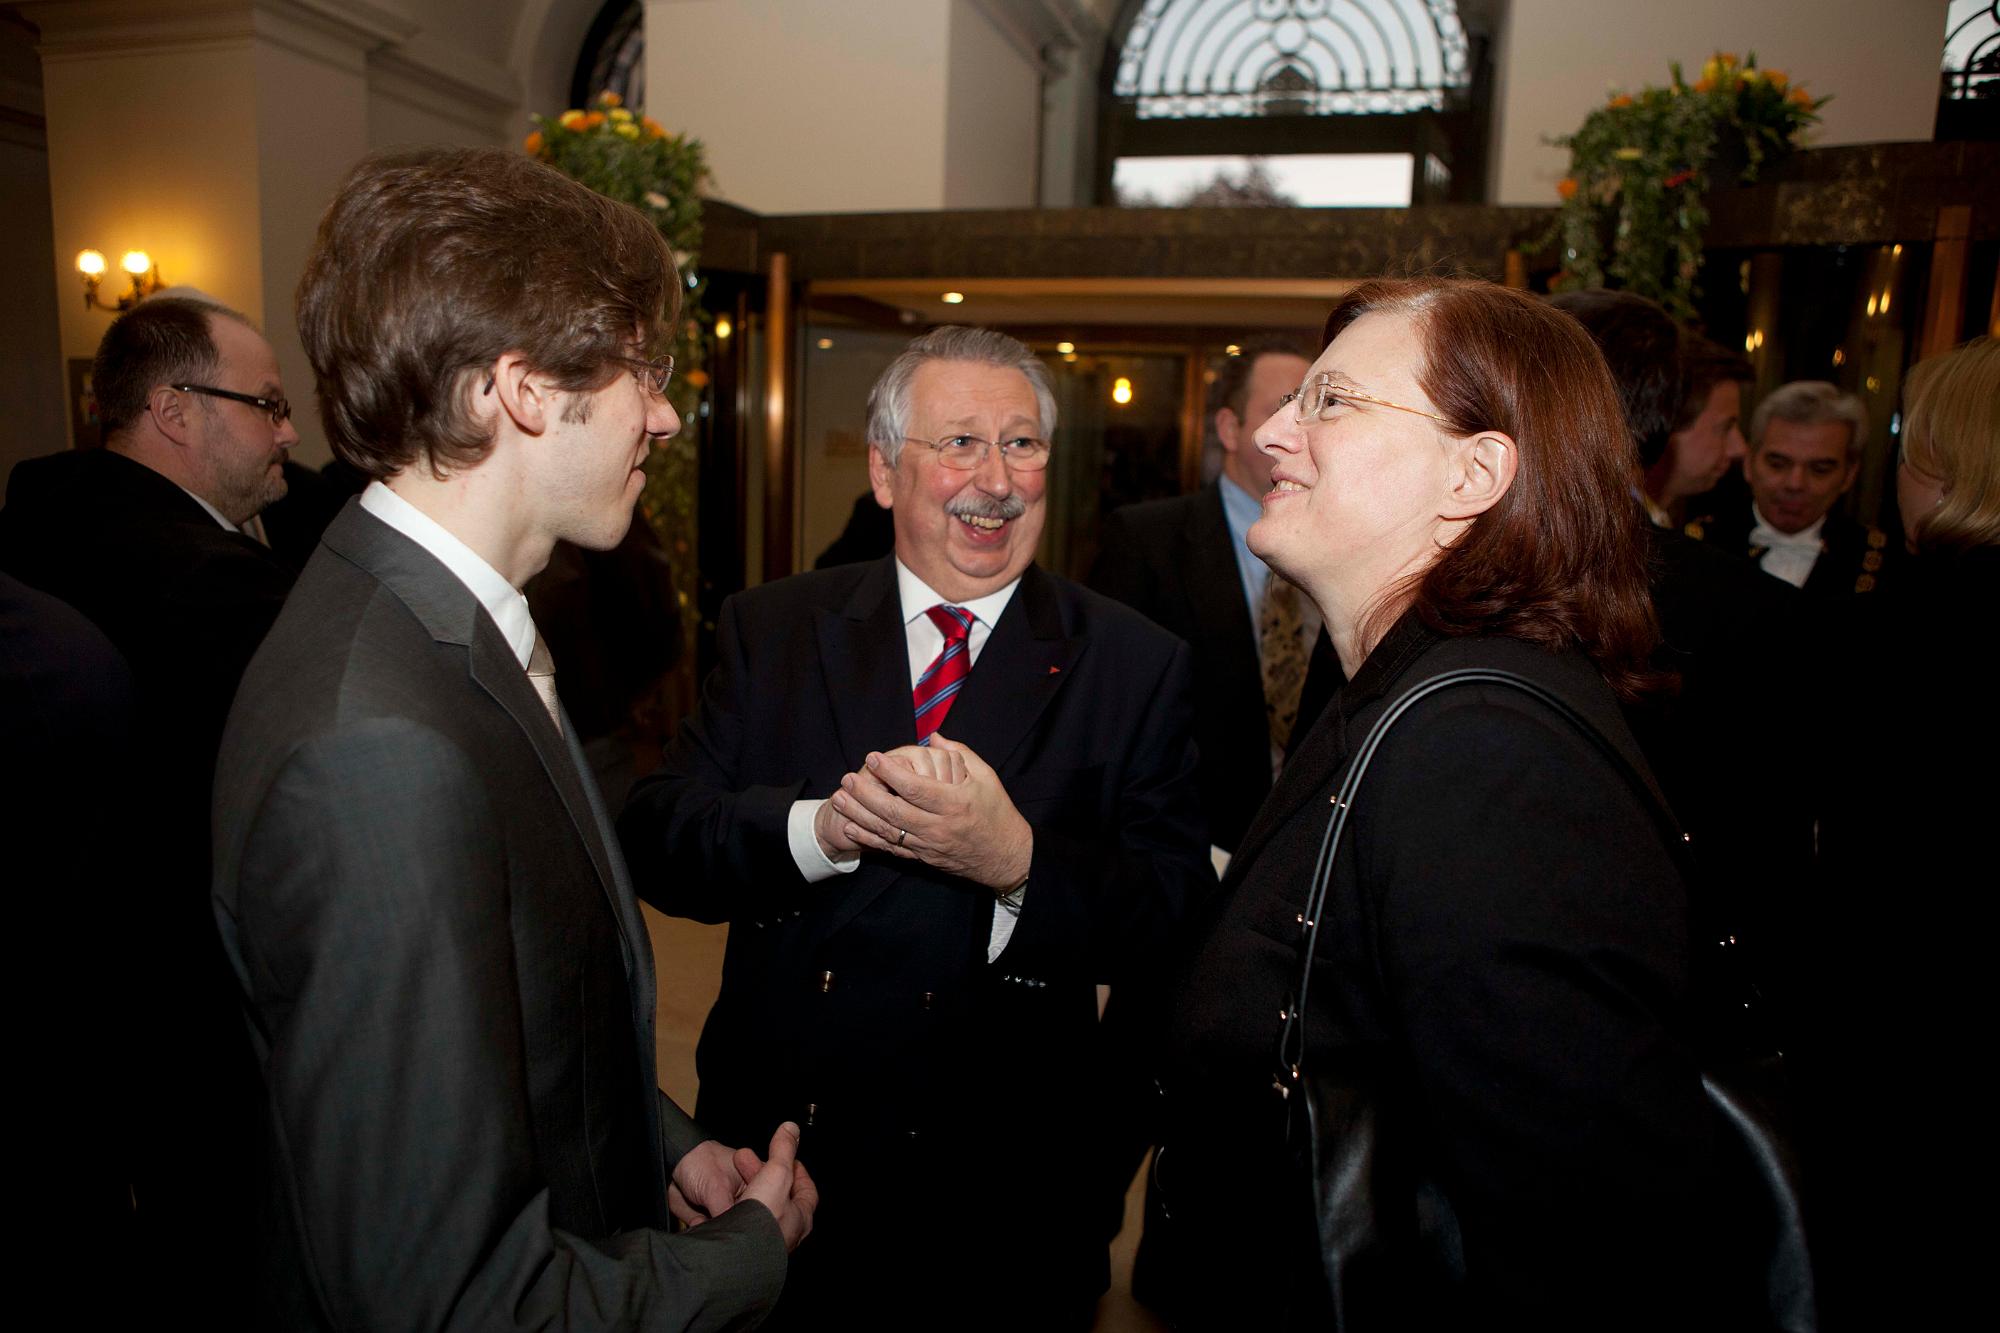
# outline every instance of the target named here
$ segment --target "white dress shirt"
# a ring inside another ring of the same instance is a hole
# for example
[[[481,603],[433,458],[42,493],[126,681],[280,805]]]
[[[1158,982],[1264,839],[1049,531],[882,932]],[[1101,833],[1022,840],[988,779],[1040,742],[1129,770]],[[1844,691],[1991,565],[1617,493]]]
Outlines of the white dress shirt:
[[[362,491],[360,506],[428,551],[471,591],[490,616],[525,671],[530,660],[537,635],[527,600],[508,580],[448,530],[378,480]]]
[[[1825,521],[1825,515],[1804,530],[1790,534],[1780,532],[1768,522],[1753,502],[1754,525],[1749,538],[1750,544],[1766,548],[1759,562],[1764,571],[1802,589],[1824,547],[1821,534]]]
[[[949,603],[915,575],[898,559],[895,564],[908,653],[910,689],[944,646],[944,635],[926,613],[930,608],[942,604],[961,606],[974,617],[967,639],[968,662],[975,664],[995,625],[1018,586],[1018,578],[992,594],[961,603]],[[809,884],[857,869],[860,857],[832,858],[822,849],[812,827],[823,799],[795,801],[787,818],[787,842],[793,861]],[[987,953],[988,963],[996,960],[1013,932],[1024,893],[1016,893],[1005,907],[996,900]],[[950,735],[949,716],[940,729]]]

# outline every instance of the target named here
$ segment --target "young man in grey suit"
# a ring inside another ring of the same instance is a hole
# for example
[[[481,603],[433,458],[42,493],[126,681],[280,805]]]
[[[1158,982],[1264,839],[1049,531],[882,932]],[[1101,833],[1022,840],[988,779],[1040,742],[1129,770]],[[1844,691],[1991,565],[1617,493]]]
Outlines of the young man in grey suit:
[[[625,533],[651,441],[679,429],[663,391],[672,363],[648,350],[677,317],[678,284],[670,252],[647,221],[520,154],[475,149],[379,158],[357,168],[325,216],[299,292],[300,329],[336,454],[375,480],[333,523],[244,679],[224,739],[216,785],[216,916],[242,995],[263,1077],[268,1216],[263,1227],[263,1319],[281,1328],[745,1328],[771,1308],[817,1200],[795,1158],[796,1126],[779,1126],[766,1159],[717,1145],[657,1091],[654,1067],[655,988],[649,938],[520,586],[544,565],[556,539],[607,549]]]

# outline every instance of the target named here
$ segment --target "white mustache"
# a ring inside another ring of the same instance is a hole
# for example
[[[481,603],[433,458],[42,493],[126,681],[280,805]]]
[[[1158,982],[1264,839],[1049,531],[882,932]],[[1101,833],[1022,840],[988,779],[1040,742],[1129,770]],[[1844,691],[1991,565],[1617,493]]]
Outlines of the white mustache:
[[[969,496],[954,499],[945,506],[945,512],[952,517],[980,517],[1004,520],[1013,520],[1025,513],[1025,503],[1020,496],[1011,494],[1002,498],[975,492]]]

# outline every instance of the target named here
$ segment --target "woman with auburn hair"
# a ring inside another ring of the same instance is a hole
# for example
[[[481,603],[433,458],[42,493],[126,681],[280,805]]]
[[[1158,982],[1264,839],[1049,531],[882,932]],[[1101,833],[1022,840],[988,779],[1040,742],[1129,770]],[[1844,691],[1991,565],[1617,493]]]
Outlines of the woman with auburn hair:
[[[1305,384],[1255,434],[1276,465],[1248,544],[1317,603],[1349,681],[1293,751],[1203,919],[1175,1003],[1165,1077],[1167,1134],[1155,1166],[1181,1282],[1170,1311],[1181,1327],[1686,1327],[1705,1270],[1690,1212],[1708,1173],[1710,1123],[1684,1014],[1689,970],[1686,893],[1666,817],[1619,707],[1657,684],[1646,665],[1655,641],[1643,535],[1631,521],[1630,444],[1609,372],[1579,324],[1527,295],[1482,282],[1429,279],[1363,283],[1335,308]],[[1333,804],[1371,727],[1426,681],[1461,667],[1514,672],[1559,702],[1496,683],[1456,683],[1411,704],[1384,736],[1351,796],[1323,904],[1311,907]],[[1317,1229],[1302,1154],[1316,1155],[1320,1182],[1372,1144],[1372,1207],[1355,1216],[1353,1193],[1321,1196]],[[1346,1134],[1323,1121],[1301,1142],[1296,1111],[1313,1079],[1340,1089],[1370,1134]],[[1363,1253],[1347,1247],[1358,1226],[1405,1240]]]

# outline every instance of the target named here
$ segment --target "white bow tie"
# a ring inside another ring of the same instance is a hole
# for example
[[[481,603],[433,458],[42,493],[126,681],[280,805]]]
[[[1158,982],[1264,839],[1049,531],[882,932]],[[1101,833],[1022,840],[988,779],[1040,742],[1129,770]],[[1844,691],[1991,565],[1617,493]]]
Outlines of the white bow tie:
[[[1750,544],[1767,549],[1782,548],[1810,549],[1816,552],[1822,548],[1822,541],[1817,532],[1812,529],[1792,534],[1782,533],[1759,520],[1754,526],[1750,536]]]

